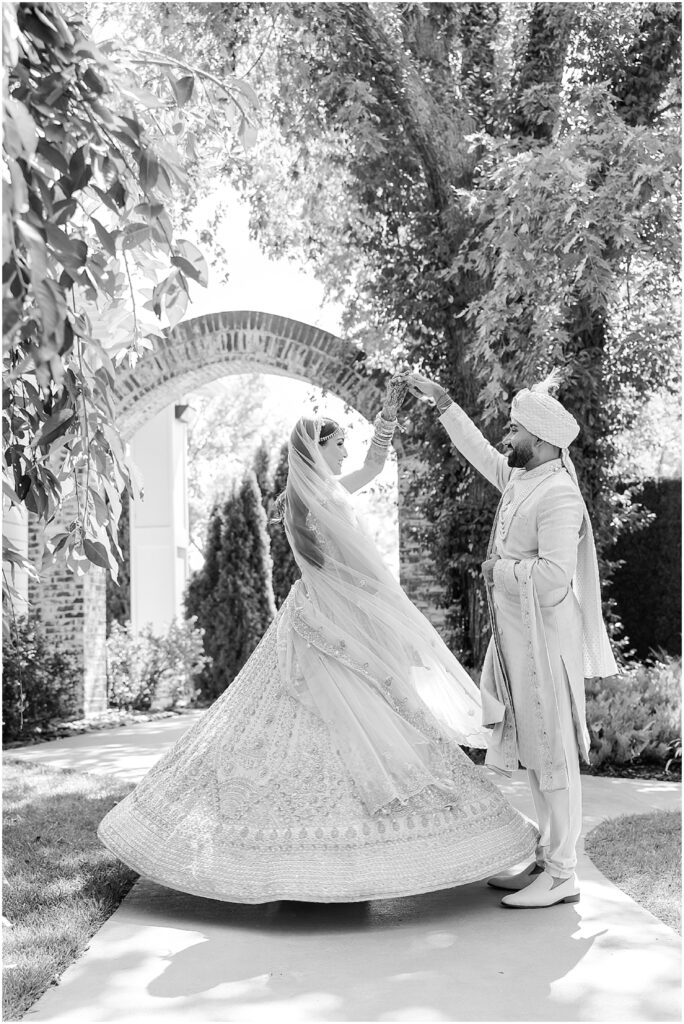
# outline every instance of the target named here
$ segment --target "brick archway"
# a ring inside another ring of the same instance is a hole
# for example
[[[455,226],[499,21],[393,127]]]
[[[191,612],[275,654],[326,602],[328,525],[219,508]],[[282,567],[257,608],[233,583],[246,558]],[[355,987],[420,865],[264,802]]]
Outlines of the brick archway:
[[[127,369],[118,376],[114,397],[118,423],[126,440],[146,421],[184,392],[192,391],[226,374],[257,372],[277,374],[308,382],[330,391],[371,420],[380,408],[386,375],[382,370],[366,370],[364,353],[354,345],[316,327],[281,316],[255,311],[229,311],[204,315],[185,322],[168,332],[152,353],[143,357],[133,369]]]
[[[387,373],[366,367],[365,353],[351,343],[311,325],[276,315],[250,310],[217,312],[188,320],[166,333],[153,352],[145,354],[133,368],[127,368],[118,373],[113,398],[116,419],[124,440],[130,440],[137,430],[180,396],[227,375],[249,372],[277,374],[311,383],[336,395],[371,421],[381,407]],[[94,570],[79,580],[58,567],[49,572],[39,586],[31,586],[29,603],[38,609],[50,635],[64,639],[80,658],[83,677],[83,704],[87,713],[102,709],[106,702],[105,628],[106,622],[104,570]],[[440,606],[440,589],[425,569],[417,539],[421,522],[405,500],[411,476],[420,470],[416,459],[399,438],[394,438],[398,459],[398,480],[400,580],[407,593],[439,629],[445,618]],[[38,538],[33,536],[33,548],[39,561]]]

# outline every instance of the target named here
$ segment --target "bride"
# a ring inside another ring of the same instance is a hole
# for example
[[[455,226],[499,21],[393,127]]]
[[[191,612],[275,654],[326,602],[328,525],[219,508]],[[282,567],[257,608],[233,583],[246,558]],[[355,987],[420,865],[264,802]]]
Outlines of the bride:
[[[299,419],[290,438],[287,488],[280,504],[285,531],[302,574],[257,647],[229,688],[100,824],[98,833],[104,844],[135,871],[166,886],[200,896],[245,904],[284,899],[321,902],[365,901],[438,890],[484,878],[534,855],[537,831],[507,803],[496,786],[459,746],[486,747],[478,688],[387,569],[348,496],[381,472],[406,384],[392,380],[363,468],[339,477],[346,453],[343,428],[330,419]]]

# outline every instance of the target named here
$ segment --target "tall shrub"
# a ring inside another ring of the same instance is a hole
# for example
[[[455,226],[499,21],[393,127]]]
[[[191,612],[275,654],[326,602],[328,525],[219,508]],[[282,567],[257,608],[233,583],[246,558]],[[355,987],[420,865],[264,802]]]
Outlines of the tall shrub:
[[[266,442],[263,438],[254,454],[253,461],[253,469],[261,495],[264,508],[268,513],[268,506],[272,496],[271,461],[271,453]]]
[[[288,465],[287,444],[283,444],[273,478],[270,501],[268,507],[269,518],[268,529],[270,540],[273,592],[277,608],[281,607],[293,584],[301,575],[287,539],[283,523],[279,521],[272,521],[277,497],[284,491],[287,483]]]
[[[214,508],[210,522],[206,561],[203,569],[191,580],[186,599],[186,614],[195,614],[204,633],[205,652],[212,660],[212,665],[204,671],[200,681],[202,696],[211,700],[220,695],[235,677],[256,646],[276,612],[271,581],[271,565],[266,518],[254,472],[248,472],[220,509]]]

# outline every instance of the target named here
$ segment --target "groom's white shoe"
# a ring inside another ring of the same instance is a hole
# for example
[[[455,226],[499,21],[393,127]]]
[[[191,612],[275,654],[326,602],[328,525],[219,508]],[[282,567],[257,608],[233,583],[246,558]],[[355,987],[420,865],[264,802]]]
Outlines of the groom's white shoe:
[[[540,908],[552,906],[561,903],[574,903],[579,901],[580,897],[579,886],[577,878],[574,874],[554,887],[554,878],[545,870],[540,874],[527,886],[521,891],[512,893],[502,899],[501,905],[510,908]]]
[[[502,874],[488,879],[487,884],[493,888],[511,891],[518,891],[529,886],[534,880],[544,870],[538,864],[532,863],[522,870],[514,874]]]

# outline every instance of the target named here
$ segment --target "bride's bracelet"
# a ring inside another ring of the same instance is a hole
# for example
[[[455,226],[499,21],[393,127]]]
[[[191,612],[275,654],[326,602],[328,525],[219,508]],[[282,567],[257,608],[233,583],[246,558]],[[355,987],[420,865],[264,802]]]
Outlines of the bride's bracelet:
[[[380,412],[376,417],[374,423],[375,428],[371,443],[383,448],[388,448],[394,434],[397,424],[397,419],[387,420]]]
[[[442,393],[435,401],[436,407],[440,414],[445,412],[446,409],[454,402],[446,391],[447,390],[442,389]]]
[[[389,447],[397,425],[397,419],[389,420],[385,419],[380,412],[376,417],[374,423],[375,429],[365,461],[376,463],[384,462],[386,458]]]

